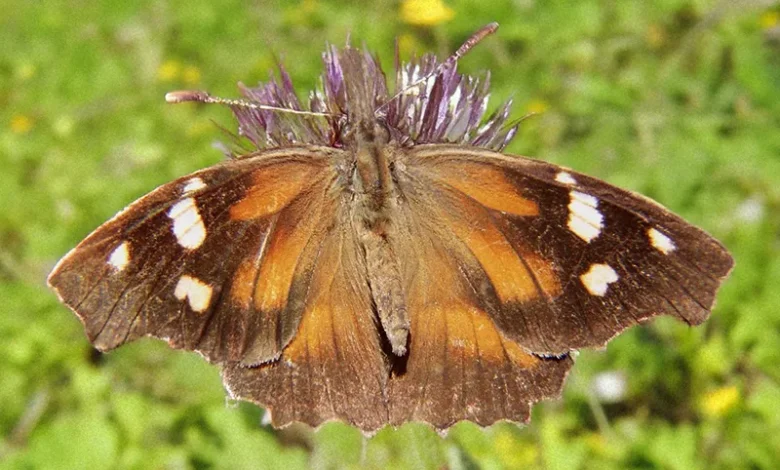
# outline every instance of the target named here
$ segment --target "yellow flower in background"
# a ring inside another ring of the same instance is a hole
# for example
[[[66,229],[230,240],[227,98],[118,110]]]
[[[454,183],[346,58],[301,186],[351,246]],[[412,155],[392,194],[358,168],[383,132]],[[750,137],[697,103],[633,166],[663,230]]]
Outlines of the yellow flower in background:
[[[448,21],[454,17],[454,11],[443,3],[441,0],[403,0],[401,6],[401,17],[403,21],[409,24],[420,26],[433,26]]]
[[[24,134],[28,132],[32,129],[33,125],[33,120],[29,117],[25,115],[16,115],[11,118],[10,125],[11,132],[17,134]]]
[[[189,85],[195,85],[199,83],[201,78],[201,73],[198,67],[184,64],[177,60],[173,59],[168,59],[159,66],[157,72],[157,77],[159,81],[168,82],[182,81]]]
[[[527,112],[535,114],[542,114],[550,107],[546,101],[539,99],[535,99],[530,101],[527,107]]]
[[[732,386],[722,387],[707,393],[701,399],[701,407],[703,412],[709,417],[719,417],[724,415],[735,406],[739,402],[740,396],[739,391],[736,386]]]
[[[664,45],[667,39],[667,34],[664,28],[660,25],[655,24],[651,24],[646,31],[645,37],[647,42],[650,46],[654,48],[658,48]]]
[[[605,436],[600,433],[594,432],[590,432],[585,435],[583,440],[589,449],[600,455],[605,455],[608,449],[608,444]]]
[[[37,68],[34,64],[30,63],[24,63],[16,67],[14,71],[14,75],[21,80],[27,80],[33,77],[37,73]]]
[[[182,68],[181,63],[175,60],[169,59],[160,65],[157,72],[157,76],[160,81],[168,82],[175,81],[179,76]]]
[[[760,16],[759,22],[760,26],[764,29],[771,29],[780,24],[780,12],[776,11],[767,11]]]
[[[198,84],[200,81],[201,75],[199,70],[196,66],[188,65],[184,67],[182,73],[182,77],[184,82],[191,85]]]

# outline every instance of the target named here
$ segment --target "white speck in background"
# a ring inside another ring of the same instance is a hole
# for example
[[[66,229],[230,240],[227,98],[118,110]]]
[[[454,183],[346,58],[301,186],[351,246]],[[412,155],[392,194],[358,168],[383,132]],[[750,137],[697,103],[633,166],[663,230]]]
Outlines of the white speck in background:
[[[625,397],[627,389],[627,385],[625,375],[619,371],[608,371],[599,374],[594,377],[591,386],[593,392],[599,402],[606,403],[614,403],[622,401]]]

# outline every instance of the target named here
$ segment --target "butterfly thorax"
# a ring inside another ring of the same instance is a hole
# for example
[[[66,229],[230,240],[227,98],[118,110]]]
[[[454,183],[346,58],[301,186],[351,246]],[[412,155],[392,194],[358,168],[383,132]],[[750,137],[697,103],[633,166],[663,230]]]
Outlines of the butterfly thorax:
[[[381,231],[389,216],[390,200],[394,192],[394,186],[390,167],[395,147],[391,142],[389,130],[380,122],[372,119],[363,119],[348,127],[344,137],[346,149],[352,154],[354,167],[350,182],[352,190],[357,196],[356,200],[362,205],[362,215],[368,227]]]

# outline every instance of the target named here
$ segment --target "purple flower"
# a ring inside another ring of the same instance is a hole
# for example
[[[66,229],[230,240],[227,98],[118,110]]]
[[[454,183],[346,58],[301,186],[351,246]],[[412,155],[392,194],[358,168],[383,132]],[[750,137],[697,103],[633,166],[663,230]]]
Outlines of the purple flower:
[[[296,94],[289,75],[280,64],[278,78],[251,88],[240,84],[241,92],[249,103],[273,107],[327,114],[323,116],[290,113],[231,104],[231,108],[239,123],[239,135],[248,138],[257,149],[306,144],[342,147],[344,126],[363,116],[371,117],[385,124],[394,140],[404,146],[428,143],[448,143],[472,145],[501,151],[515,135],[518,125],[507,125],[511,102],[507,102],[485,120],[489,94],[489,75],[481,79],[457,73],[457,60],[441,62],[431,53],[401,64],[396,50],[396,74],[394,90],[389,90],[384,73],[378,60],[368,52],[347,46],[343,50],[330,45],[323,54],[324,70],[318,87],[309,94],[308,104],[302,104]]]

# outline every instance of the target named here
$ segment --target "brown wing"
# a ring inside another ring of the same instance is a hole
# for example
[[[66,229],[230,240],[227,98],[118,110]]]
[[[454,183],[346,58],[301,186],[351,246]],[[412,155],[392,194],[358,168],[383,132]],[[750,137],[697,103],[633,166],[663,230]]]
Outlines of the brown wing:
[[[623,329],[655,315],[669,314],[695,325],[706,319],[713,304],[716,291],[734,263],[726,249],[713,238],[652,201],[589,177],[544,162],[482,150],[442,145],[419,146],[409,152],[397,170],[400,189],[414,212],[425,215],[437,232],[445,253],[469,281],[484,313],[504,335],[532,353],[559,355],[581,347],[601,346]]]
[[[329,232],[316,256],[315,265],[308,291],[303,298],[303,314],[297,334],[284,350],[279,360],[251,369],[236,363],[226,365],[223,376],[225,384],[232,396],[254,402],[271,409],[273,426],[282,427],[296,420],[315,426],[327,420],[340,419],[357,426],[364,431],[377,430],[388,422],[386,389],[389,371],[381,345],[366,277],[366,265],[348,211],[344,210],[337,218],[337,228]]]
[[[461,420],[470,420],[482,425],[489,425],[499,420],[528,421],[531,403],[546,398],[558,396],[572,361],[566,354],[556,357],[540,357],[530,353],[499,330],[489,314],[481,287],[474,282],[477,267],[451,239],[451,235],[443,227],[439,211],[428,203],[432,194],[427,187],[424,191],[410,190],[404,193],[409,203],[400,213],[396,222],[402,232],[396,234],[394,245],[402,267],[405,295],[411,325],[408,357],[398,360],[389,384],[391,423],[398,424],[412,420],[426,421],[438,429],[445,429]],[[476,225],[472,228],[479,231],[478,221],[464,219],[457,222]]]
[[[276,358],[295,333],[302,314],[302,299],[311,282],[311,274],[318,251],[333,224],[338,201],[332,188],[337,177],[333,162],[341,156],[336,150],[299,148],[265,152],[203,170],[162,186],[136,202],[91,234],[59,263],[48,279],[62,300],[80,317],[90,340],[99,350],[108,350],[145,335],[166,339],[173,347],[198,351],[211,361],[240,361],[245,364],[258,364]]]

